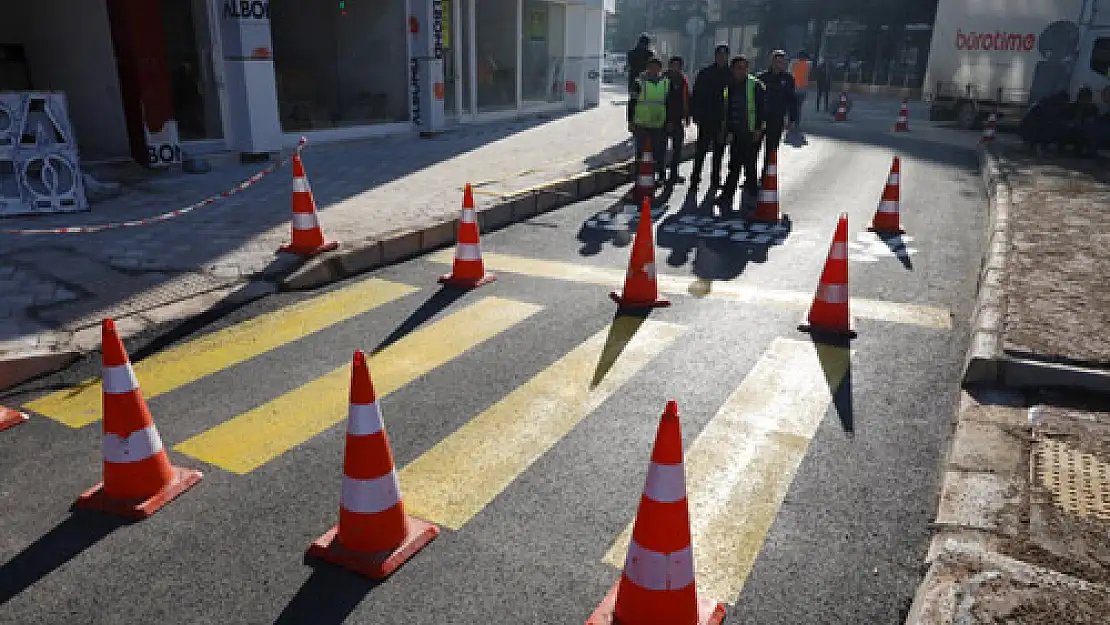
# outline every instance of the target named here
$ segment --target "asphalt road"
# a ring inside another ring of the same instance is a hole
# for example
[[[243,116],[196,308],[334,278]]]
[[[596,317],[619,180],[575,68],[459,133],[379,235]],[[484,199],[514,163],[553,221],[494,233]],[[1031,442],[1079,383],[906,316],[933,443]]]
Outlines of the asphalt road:
[[[883,105],[861,102],[851,123],[809,120],[806,145],[784,146],[780,155],[780,201],[789,221],[776,231],[758,231],[696,211],[678,187],[656,222],[660,287],[675,304],[644,319],[615,319],[609,289],[621,283],[630,250],[629,227],[617,192],[483,236],[486,262],[500,280],[471,293],[438,292],[451,249],[314,293],[278,295],[252,304],[172,344],[150,348],[143,337],[127,344],[157,426],[175,464],[203,469],[204,480],[149,519],[130,525],[68,509],[75,496],[100,479],[99,390],[82,384],[99,372],[94,358],[1,399],[30,410],[33,420],[0,435],[0,623],[583,623],[619,576],[628,526],[636,511],[660,414],[670,398],[680,405],[699,586],[729,608],[727,623],[900,623],[920,581],[942,452],[956,394],[984,216],[972,137],[917,125],[910,135],[893,135]],[[337,520],[349,363],[354,349],[368,351],[409,512],[439,524],[443,533],[390,578],[377,586],[331,566],[303,561],[304,549]],[[840,212],[849,213],[851,292],[858,335],[850,350],[817,346],[795,328],[809,304]],[[894,154],[901,155],[904,241],[888,244],[866,232]]]

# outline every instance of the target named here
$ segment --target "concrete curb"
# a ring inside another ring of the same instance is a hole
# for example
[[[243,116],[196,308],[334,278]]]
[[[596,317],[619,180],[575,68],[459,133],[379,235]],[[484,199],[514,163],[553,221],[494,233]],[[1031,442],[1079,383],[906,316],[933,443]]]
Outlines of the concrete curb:
[[[446,217],[421,227],[393,232],[378,238],[342,243],[340,249],[311,259],[279,282],[281,289],[290,291],[314,289],[370,270],[404,261],[455,244],[458,217]],[[621,162],[513,193],[492,206],[479,210],[479,229],[485,234],[571,204],[601,195],[631,182],[633,158]],[[694,143],[686,143],[683,147],[682,160],[693,158]]]
[[[1008,255],[1012,244],[1010,220],[1011,187],[991,144],[980,143],[978,150],[982,174],[989,200],[988,204],[989,222],[979,274],[976,299],[971,322],[972,335],[965,360],[963,385],[1007,386],[1013,388],[1061,388],[1110,393],[1110,371],[1094,369],[1033,358],[1013,356],[1006,352],[1003,339],[1006,298],[1004,291]]]

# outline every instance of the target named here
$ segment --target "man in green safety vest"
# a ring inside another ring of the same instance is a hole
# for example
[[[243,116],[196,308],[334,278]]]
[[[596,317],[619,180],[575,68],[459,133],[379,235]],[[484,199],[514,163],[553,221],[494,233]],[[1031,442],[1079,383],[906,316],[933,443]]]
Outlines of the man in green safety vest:
[[[668,119],[667,102],[671,87],[669,78],[662,75],[662,61],[654,56],[648,62],[646,71],[633,83],[627,110],[628,129],[634,136],[636,151],[636,158],[638,162],[644,151],[644,141],[649,138],[653,158],[656,178],[655,186],[660,186],[664,176],[667,147],[666,127]]]
[[[729,136],[729,160],[728,173],[723,190],[716,203],[724,212],[732,210],[734,198],[739,184],[740,168],[744,169],[744,192],[743,203],[754,206],[759,183],[756,162],[766,125],[765,113],[766,89],[763,83],[749,73],[749,62],[745,56],[741,55],[733,58],[731,62],[732,78],[724,92],[724,108],[725,126]]]

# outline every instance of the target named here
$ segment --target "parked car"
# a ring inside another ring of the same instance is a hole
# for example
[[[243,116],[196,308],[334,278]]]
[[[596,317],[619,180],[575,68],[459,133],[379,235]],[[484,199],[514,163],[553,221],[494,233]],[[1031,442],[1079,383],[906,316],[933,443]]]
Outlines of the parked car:
[[[603,79],[607,82],[612,82],[627,76],[628,70],[627,58],[625,54],[621,53],[607,53],[603,59],[602,69]]]

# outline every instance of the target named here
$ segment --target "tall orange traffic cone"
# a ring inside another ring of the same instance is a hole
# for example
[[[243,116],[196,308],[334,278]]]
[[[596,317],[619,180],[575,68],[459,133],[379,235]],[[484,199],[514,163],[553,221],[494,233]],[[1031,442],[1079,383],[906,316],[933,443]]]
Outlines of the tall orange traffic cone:
[[[0,432],[21,424],[28,420],[28,416],[24,413],[0,405]]]
[[[904,98],[903,97],[894,129],[895,132],[909,132],[908,119],[908,99]]]
[[[834,121],[847,121],[847,95],[843,91],[840,95],[838,103],[838,107],[835,113]]]
[[[780,219],[777,180],[777,151],[771,151],[768,156],[768,160],[758,197],[756,208],[752,217],[752,221],[777,223]]]
[[[326,241],[318,220],[317,209],[313,193],[309,184],[300,155],[306,140],[302,137],[291,158],[292,162],[293,187],[292,198],[291,244],[279,247],[279,251],[309,257],[337,249],[339,243]]]
[[[670,306],[672,302],[659,296],[655,260],[655,249],[650,201],[647,197],[641,203],[639,221],[631,252],[631,256],[625,279],[623,294],[614,291],[610,293],[610,298],[622,308],[629,309],[644,309]]]
[[[693,553],[686,490],[681,429],[676,401],[668,401],[660,422],[645,485],[634,524],[624,569],[620,577],[585,625],[654,625],[658,624],[717,625],[725,618],[725,606],[697,594]]]
[[[142,393],[125,349],[119,337],[113,319],[104,319],[102,325],[103,450],[103,481],[81,495],[75,504],[77,508],[91,509],[137,519],[149,517],[202,479],[202,472],[171,465]]]
[[[486,272],[482,258],[479,228],[471,184],[467,183],[464,189],[462,213],[458,228],[455,255],[451,273],[442,276],[437,280],[441,283],[463,288],[476,288],[495,281],[496,275]]]
[[[988,118],[984,126],[983,134],[981,138],[981,142],[990,142],[994,140],[997,127],[997,116],[995,112],[988,114]]]
[[[406,515],[391,450],[364,353],[357,350],[354,355],[349,396],[349,410],[344,461],[344,471],[338,523],[309,546],[308,555],[374,579],[384,579],[438,536],[440,530],[436,526]]]
[[[905,233],[900,224],[900,158],[895,155],[883,193],[872,223],[868,230],[875,233],[896,235]]]
[[[655,187],[655,178],[654,159],[650,137],[645,136],[644,141],[643,152],[637,165],[638,169],[636,179],[636,183],[633,192],[633,200],[637,203],[641,203],[645,199],[649,200],[653,199]]]
[[[799,325],[798,330],[805,332],[845,336],[853,339],[858,335],[852,327],[849,306],[847,213],[841,213],[835,233],[812,305],[809,311],[806,321]]]

